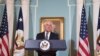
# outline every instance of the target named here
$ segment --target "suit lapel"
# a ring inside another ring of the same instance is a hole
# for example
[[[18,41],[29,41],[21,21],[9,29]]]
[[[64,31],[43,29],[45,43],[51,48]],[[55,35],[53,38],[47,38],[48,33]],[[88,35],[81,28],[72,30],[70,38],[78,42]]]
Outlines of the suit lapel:
[[[45,32],[43,32],[43,33],[42,36],[43,34],[43,39],[45,39]]]
[[[52,38],[52,33],[51,31],[49,39],[51,40]]]

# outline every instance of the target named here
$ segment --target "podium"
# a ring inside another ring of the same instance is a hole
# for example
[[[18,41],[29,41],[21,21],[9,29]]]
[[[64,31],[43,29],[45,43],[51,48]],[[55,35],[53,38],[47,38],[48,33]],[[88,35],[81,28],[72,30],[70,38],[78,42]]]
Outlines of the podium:
[[[66,48],[66,44],[65,40],[46,40],[50,42],[50,49],[48,50],[53,50],[56,51],[54,50],[58,51],[62,51],[66,50],[67,46]],[[25,49],[28,50],[37,50],[35,51],[40,50],[41,50],[40,47],[40,42],[44,40],[26,40],[25,43]]]

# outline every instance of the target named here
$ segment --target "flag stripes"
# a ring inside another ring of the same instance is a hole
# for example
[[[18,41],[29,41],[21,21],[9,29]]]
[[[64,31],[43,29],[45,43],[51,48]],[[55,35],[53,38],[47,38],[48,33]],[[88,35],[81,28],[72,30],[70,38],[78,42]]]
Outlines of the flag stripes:
[[[5,4],[4,12],[1,24],[0,31],[0,43],[1,41],[0,46],[0,56],[9,56],[10,55],[9,52],[9,43],[8,30],[8,26],[7,13],[6,6]]]

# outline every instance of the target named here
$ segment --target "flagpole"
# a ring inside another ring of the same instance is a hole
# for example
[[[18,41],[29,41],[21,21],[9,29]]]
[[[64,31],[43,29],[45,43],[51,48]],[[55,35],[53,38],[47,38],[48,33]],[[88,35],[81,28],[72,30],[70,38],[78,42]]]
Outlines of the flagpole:
[[[76,44],[77,43],[76,49],[78,50],[78,47],[79,43],[78,45],[79,40],[79,36],[80,28],[81,19],[81,15],[83,4],[83,0],[77,0],[77,7],[76,11],[77,9],[76,21],[76,29],[77,37],[76,35],[77,39],[76,42],[77,40]]]
[[[94,56],[96,56],[96,45],[97,33],[97,27],[98,17],[99,5],[99,0],[93,0],[93,33],[94,45]]]
[[[27,40],[28,40],[29,36],[29,1],[31,0],[23,0],[21,1],[22,5],[23,16],[24,26],[24,41]],[[28,51],[25,51],[25,55],[28,55]]]
[[[14,21],[14,0],[6,0],[6,6],[7,6],[8,26],[10,27],[8,28],[9,30],[8,31],[9,31],[9,49],[10,49],[11,53],[12,54],[12,51],[11,50],[12,50],[13,45],[12,45],[13,44],[13,41],[12,40],[13,40],[13,30],[12,30],[13,29],[13,21]],[[12,56],[12,55],[11,55]]]
[[[22,0],[22,8],[23,14],[24,26],[24,31],[25,39],[23,40],[28,40],[29,36],[29,1],[31,0]]]

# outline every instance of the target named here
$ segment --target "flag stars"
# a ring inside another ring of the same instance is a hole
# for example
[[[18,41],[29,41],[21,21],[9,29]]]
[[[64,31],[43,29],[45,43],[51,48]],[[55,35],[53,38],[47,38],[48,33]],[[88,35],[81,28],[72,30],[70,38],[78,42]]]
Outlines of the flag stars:
[[[5,31],[7,30],[6,28]]]
[[[86,28],[84,25],[84,30]]]
[[[84,31],[86,31],[85,29]]]
[[[20,18],[19,21],[22,21],[22,18]]]
[[[85,12],[85,8],[82,9],[81,22],[81,26],[80,33],[80,37],[82,37],[84,39],[87,35],[86,36],[87,32],[87,25]]]
[[[85,38],[85,36],[82,37]]]

